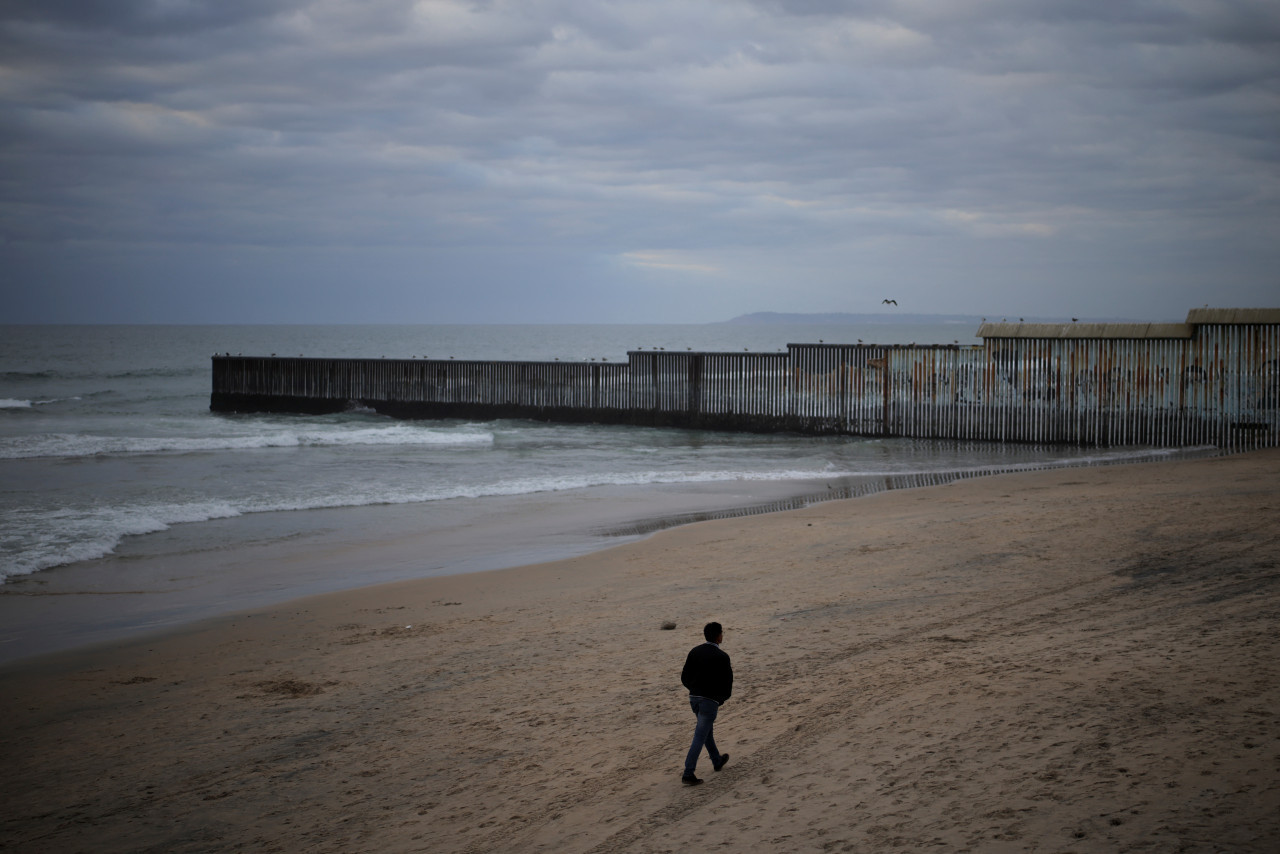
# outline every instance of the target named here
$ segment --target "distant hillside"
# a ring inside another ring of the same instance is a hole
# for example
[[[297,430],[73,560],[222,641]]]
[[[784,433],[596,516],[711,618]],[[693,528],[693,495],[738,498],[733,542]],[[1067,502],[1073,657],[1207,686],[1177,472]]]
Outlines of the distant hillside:
[[[721,323],[736,325],[793,324],[829,325],[844,324],[931,324],[953,322],[978,324],[984,319],[979,316],[894,313],[870,314],[835,313],[796,313],[756,312],[735,317]]]
[[[887,324],[899,325],[910,324],[922,325],[952,323],[979,325],[983,322],[1065,323],[1073,319],[1064,317],[1019,317],[946,314],[881,313],[871,314],[836,313],[796,313],[756,312],[735,317],[721,323],[727,325],[753,325],[786,324],[792,325]],[[1116,318],[1077,318],[1083,322],[1127,322]]]

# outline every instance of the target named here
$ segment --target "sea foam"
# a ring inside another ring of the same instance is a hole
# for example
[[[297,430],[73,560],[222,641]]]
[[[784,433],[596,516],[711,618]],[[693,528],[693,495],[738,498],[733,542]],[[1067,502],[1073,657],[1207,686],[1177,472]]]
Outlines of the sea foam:
[[[168,530],[171,526],[260,513],[317,510],[515,496],[613,486],[644,486],[666,484],[787,481],[844,482],[882,479],[924,478],[919,485],[993,473],[991,466],[960,466],[945,472],[907,465],[897,466],[834,467],[829,464],[814,468],[730,469],[606,470],[589,473],[550,472],[541,475],[415,488],[403,483],[391,488],[382,483],[353,481],[319,493],[284,496],[249,495],[232,500],[146,504],[17,512],[9,521],[9,544],[21,543],[15,560],[0,570],[0,580],[58,566],[112,555],[125,538]],[[1159,451],[1116,450],[1086,456],[1001,465],[999,471],[1012,472],[1073,466],[1117,464],[1161,455]],[[483,434],[475,433],[469,441],[482,441]]]
[[[397,445],[406,446],[466,446],[491,445],[494,438],[492,432],[467,432],[425,429],[406,425],[393,425],[386,427],[319,430],[279,430],[248,435],[121,437],[86,434],[54,433],[29,435],[0,439],[0,459],[73,458],[109,455],[175,453],[248,450],[265,448]]]
[[[114,553],[125,538],[165,531],[176,525],[236,517],[247,514],[406,504],[555,492],[601,486],[635,486],[705,482],[812,479],[816,472],[798,470],[752,471],[654,471],[600,472],[591,475],[559,474],[420,489],[401,487],[389,490],[384,484],[354,482],[324,493],[289,498],[257,496],[222,501],[140,504],[71,509],[19,511],[8,522],[8,545],[20,545],[11,561],[0,569],[0,580],[25,575],[58,566],[106,557]]]
[[[206,521],[240,515],[234,507],[224,502],[142,506],[137,505],[86,509],[16,512],[10,520],[7,540],[20,541],[23,547],[8,563],[0,567],[0,581],[55,567],[104,557],[113,553],[124,537],[153,533],[169,529],[172,524]]]

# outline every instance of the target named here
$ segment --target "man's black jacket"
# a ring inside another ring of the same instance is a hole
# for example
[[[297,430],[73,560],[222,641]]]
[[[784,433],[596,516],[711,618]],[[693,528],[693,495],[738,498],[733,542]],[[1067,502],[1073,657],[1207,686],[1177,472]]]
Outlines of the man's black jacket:
[[[681,681],[691,694],[711,699],[722,704],[731,696],[733,677],[729,656],[714,644],[707,642],[692,649],[688,654],[681,676]]]

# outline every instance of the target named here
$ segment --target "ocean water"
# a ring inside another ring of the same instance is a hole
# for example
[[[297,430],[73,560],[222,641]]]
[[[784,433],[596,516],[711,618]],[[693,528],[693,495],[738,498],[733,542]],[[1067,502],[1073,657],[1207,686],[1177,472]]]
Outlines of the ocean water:
[[[284,538],[334,522],[334,512],[359,510],[366,521],[381,507],[414,513],[426,530],[434,521],[497,518],[558,502],[562,509],[605,493],[618,509],[603,528],[598,515],[572,548],[618,533],[638,535],[663,525],[652,505],[627,500],[659,488],[681,494],[667,517],[718,514],[819,494],[856,494],[880,484],[988,471],[1135,460],[1184,452],[1146,448],[1105,450],[780,435],[758,435],[514,421],[398,421],[362,411],[322,416],[216,414],[209,411],[210,356],[216,352],[318,356],[625,360],[628,349],[647,348],[773,352],[791,343],[853,341],[888,343],[976,343],[970,325],[865,327],[694,325],[642,326],[159,326],[0,326],[0,591],[74,565],[81,579],[129,571],[129,563],[111,558],[182,537],[181,554],[216,550],[243,538]],[[399,574],[449,572],[474,566],[456,549]],[[526,556],[514,541],[481,568],[555,556],[553,549]],[[329,579],[328,588],[362,583],[361,577]]]
[[[0,330],[0,579],[110,555],[125,537],[144,536],[177,525],[259,513],[392,504],[429,504],[467,499],[560,492],[588,487],[729,481],[810,481],[977,469],[1023,467],[1145,456],[1158,449],[1124,449],[1102,453],[1082,449],[739,434],[512,421],[472,422],[396,421],[366,412],[319,416],[214,414],[208,409],[212,352],[369,357],[441,357],[515,359],[625,359],[628,348],[665,346],[670,349],[774,351],[794,342],[819,340],[971,340],[972,329],[947,327],[852,327],[669,326],[179,327],[8,327]]]

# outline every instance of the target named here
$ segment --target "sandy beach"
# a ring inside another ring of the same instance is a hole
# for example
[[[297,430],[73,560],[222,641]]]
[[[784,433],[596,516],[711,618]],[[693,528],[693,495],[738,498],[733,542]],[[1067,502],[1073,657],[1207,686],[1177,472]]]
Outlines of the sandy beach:
[[[1280,848],[1280,450],[1202,460],[1014,474],[817,505],[798,511],[688,525],[605,551],[552,563],[364,588],[205,621],[165,634],[33,659],[0,669],[3,721],[0,850],[25,852],[386,851],[458,852],[897,851],[1274,851]],[[723,622],[737,684],[717,723],[717,742],[732,758],[718,774],[702,759],[703,786],[683,788],[678,779],[694,722],[677,676],[685,654],[712,619]]]

